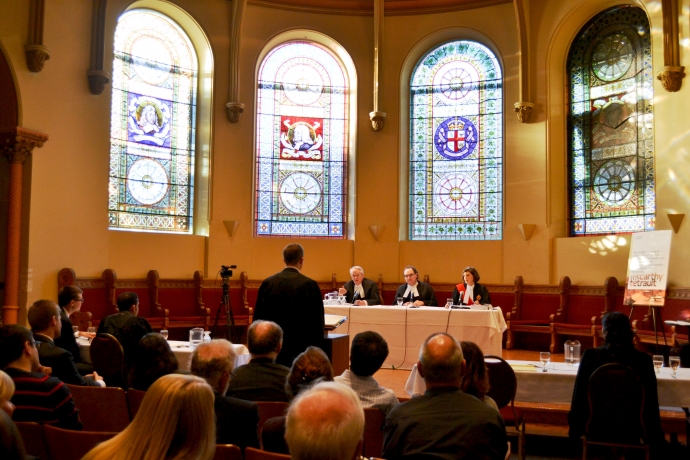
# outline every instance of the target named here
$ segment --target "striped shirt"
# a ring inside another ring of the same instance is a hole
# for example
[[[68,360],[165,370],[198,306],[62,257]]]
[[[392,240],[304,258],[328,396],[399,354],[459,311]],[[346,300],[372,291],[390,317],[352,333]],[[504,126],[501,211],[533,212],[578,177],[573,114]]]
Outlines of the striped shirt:
[[[335,377],[334,381],[350,386],[358,395],[364,408],[379,407],[384,413],[388,413],[390,409],[399,403],[397,398],[392,390],[382,387],[378,383],[372,376],[362,377],[355,374],[348,369],[344,371],[342,375]]]

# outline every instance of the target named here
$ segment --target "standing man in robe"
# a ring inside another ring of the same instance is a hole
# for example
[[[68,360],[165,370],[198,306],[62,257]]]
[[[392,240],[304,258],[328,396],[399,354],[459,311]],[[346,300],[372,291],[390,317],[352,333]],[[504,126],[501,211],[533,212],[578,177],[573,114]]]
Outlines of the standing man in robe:
[[[346,295],[346,302],[359,306],[374,305],[380,305],[381,302],[377,284],[373,281],[364,277],[364,269],[360,266],[354,266],[349,270],[352,280],[347,282],[344,286],[339,289],[339,295]]]

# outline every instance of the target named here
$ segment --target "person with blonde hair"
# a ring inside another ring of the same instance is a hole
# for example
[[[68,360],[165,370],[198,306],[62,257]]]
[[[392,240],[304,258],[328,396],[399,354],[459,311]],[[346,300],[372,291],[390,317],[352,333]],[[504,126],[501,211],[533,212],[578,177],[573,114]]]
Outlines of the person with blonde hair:
[[[146,393],[141,406],[136,416],[126,429],[113,438],[98,445],[84,456],[82,460],[210,460],[215,454],[214,392],[204,379],[192,375],[170,374],[157,379]]]
[[[362,448],[364,424],[364,412],[359,397],[350,387],[336,382],[321,382],[297,396],[290,407],[287,416],[285,436],[293,460],[351,460],[359,458]]]
[[[0,371],[0,410],[4,411],[11,417],[14,411],[15,405],[10,401],[13,395],[15,390],[15,385],[12,379],[8,374],[1,370]]]

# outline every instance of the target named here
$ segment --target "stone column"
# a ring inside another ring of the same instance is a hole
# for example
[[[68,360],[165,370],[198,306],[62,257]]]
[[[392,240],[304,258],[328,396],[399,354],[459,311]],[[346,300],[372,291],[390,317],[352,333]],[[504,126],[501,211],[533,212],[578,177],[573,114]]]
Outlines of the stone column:
[[[16,324],[18,319],[19,301],[19,284],[21,233],[22,191],[23,167],[25,162],[35,147],[42,147],[49,137],[42,133],[17,127],[8,130],[0,131],[0,152],[9,160],[9,191],[6,263],[5,292],[4,305],[2,309],[2,316],[3,324]]]

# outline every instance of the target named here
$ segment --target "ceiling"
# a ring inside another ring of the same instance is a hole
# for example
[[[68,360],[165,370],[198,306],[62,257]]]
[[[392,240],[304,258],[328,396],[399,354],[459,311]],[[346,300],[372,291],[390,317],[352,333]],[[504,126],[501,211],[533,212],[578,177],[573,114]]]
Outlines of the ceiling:
[[[373,15],[374,9],[374,0],[248,0],[248,4],[307,12],[355,15]],[[479,8],[500,4],[512,3],[512,0],[384,0],[384,16],[434,13]]]

